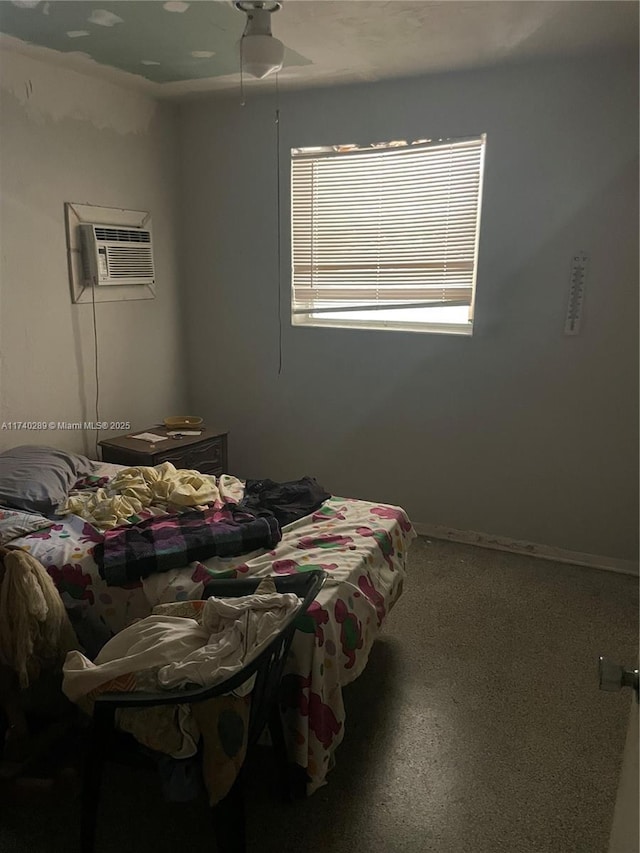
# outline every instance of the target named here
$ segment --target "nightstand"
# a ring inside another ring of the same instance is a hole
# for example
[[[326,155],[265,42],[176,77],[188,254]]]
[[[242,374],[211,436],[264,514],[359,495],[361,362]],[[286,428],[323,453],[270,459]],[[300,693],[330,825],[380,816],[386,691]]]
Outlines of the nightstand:
[[[166,436],[167,428],[154,426],[121,436],[105,439],[99,442],[102,449],[102,458],[104,462],[114,463],[130,466],[154,466],[167,461],[182,469],[194,469],[207,474],[219,475],[227,472],[227,432],[211,429],[202,429],[200,436],[186,436],[182,438],[169,437],[154,444],[130,436],[145,432]]]

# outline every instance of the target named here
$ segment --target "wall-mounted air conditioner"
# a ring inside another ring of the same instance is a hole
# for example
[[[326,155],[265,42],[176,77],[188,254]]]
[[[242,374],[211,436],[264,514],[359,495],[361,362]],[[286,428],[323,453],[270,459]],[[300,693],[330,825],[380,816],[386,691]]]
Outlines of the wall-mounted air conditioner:
[[[153,285],[155,281],[151,231],[144,228],[86,223],[78,225],[81,237],[84,276],[87,284],[108,285]]]

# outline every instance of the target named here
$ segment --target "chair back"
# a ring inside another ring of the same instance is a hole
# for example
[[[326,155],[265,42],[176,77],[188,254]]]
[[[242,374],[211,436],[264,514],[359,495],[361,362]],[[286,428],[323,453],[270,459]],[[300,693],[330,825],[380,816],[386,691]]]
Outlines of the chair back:
[[[256,679],[252,692],[251,714],[249,723],[248,742],[249,747],[258,739],[268,721],[270,712],[275,703],[285,664],[296,629],[296,624],[299,617],[305,614],[311,603],[317,596],[326,578],[325,571],[316,569],[308,572],[273,577],[277,593],[294,593],[301,598],[301,605],[289,618],[278,634],[253,662],[243,669],[238,675],[243,675],[242,683],[255,672]],[[215,579],[205,586],[202,597],[238,597],[253,594],[263,578]],[[229,692],[232,688],[230,682],[235,679],[230,679],[225,682],[225,688],[222,692]]]

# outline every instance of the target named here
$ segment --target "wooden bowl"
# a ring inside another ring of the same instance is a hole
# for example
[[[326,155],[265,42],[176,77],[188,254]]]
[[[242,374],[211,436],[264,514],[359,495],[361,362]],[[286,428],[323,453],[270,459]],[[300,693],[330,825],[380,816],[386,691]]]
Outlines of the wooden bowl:
[[[164,425],[168,430],[195,429],[201,428],[203,423],[203,418],[195,416],[176,416],[172,417],[164,418]]]

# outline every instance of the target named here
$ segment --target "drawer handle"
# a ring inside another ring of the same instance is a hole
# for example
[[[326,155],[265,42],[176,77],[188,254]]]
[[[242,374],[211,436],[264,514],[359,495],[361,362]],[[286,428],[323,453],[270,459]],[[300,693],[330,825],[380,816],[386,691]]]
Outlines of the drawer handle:
[[[215,467],[219,464],[219,460],[215,459],[217,460],[198,460],[198,465]]]

